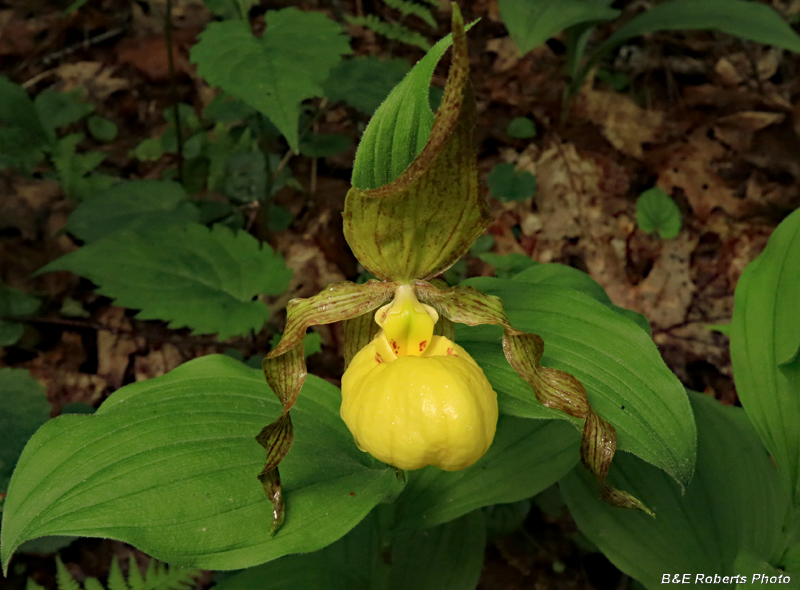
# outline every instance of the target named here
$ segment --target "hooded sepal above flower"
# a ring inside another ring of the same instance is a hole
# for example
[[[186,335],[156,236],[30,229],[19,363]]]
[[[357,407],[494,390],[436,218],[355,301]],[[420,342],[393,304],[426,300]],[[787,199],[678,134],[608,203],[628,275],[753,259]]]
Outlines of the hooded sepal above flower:
[[[475,105],[469,74],[466,36],[460,11],[454,2],[452,22],[453,32],[453,57],[441,106],[437,112],[427,142],[422,150],[399,177],[379,187],[359,186],[357,168],[377,160],[366,154],[363,139],[356,157],[353,185],[346,198],[344,214],[344,234],[355,255],[365,268],[380,279],[405,281],[431,278],[446,270],[467,252],[473,241],[485,231],[491,220],[485,200],[479,193],[476,154],[474,147]],[[387,99],[369,123],[376,128],[395,124],[387,110],[393,106]]]

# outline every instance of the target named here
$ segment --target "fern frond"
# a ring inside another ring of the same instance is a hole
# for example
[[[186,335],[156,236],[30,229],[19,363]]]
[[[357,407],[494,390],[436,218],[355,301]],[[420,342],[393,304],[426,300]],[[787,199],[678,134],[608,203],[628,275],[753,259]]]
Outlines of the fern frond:
[[[127,582],[130,590],[145,590],[146,588],[145,581],[138,566],[135,556],[132,553],[129,557],[129,565],[128,578]]]
[[[111,566],[107,582],[108,586],[108,590],[131,590],[124,578],[116,555],[114,555],[112,559]]]
[[[25,590],[46,590],[44,587],[35,582],[32,578],[28,578],[26,583],[26,587]]]
[[[196,577],[200,575],[201,570],[189,568],[169,567],[159,563],[159,567],[155,569],[153,574],[147,577],[147,590],[187,590],[194,586]]]
[[[383,0],[387,5],[401,12],[404,16],[409,14],[417,16],[426,22],[431,27],[436,28],[437,24],[430,10],[409,0]]]
[[[84,590],[104,590],[102,585],[97,578],[91,577],[87,577],[84,582]]]
[[[56,555],[56,579],[59,590],[81,590],[81,586],[73,577],[64,564],[59,555]]]
[[[346,15],[346,19],[352,24],[361,25],[387,38],[399,41],[419,47],[426,51],[430,49],[430,45],[424,37],[420,34],[410,30],[403,26],[382,21],[374,15],[369,15],[361,17]]]

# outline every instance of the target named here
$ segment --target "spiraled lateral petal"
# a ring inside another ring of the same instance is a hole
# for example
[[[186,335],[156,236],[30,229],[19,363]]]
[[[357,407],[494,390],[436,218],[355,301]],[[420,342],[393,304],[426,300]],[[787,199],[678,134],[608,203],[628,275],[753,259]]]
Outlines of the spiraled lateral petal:
[[[544,349],[544,342],[540,336],[519,331],[512,326],[504,313],[502,299],[485,294],[472,287],[455,287],[439,289],[424,281],[414,281],[414,287],[419,300],[435,308],[440,315],[452,321],[472,326],[486,324],[499,325],[504,329],[503,344],[504,355],[516,373],[531,386],[538,401],[544,406],[564,412],[570,416],[584,420],[581,448],[581,461],[595,476],[600,486],[600,493],[603,500],[615,506],[642,510],[652,515],[650,510],[629,493],[612,488],[604,482],[616,450],[616,432],[613,426],[597,414],[591,407],[584,387],[577,378],[561,370],[543,367],[540,362]]]
[[[306,379],[306,367],[303,342],[307,329],[311,326],[350,320],[363,316],[370,317],[369,312],[377,308],[392,296],[397,285],[372,280],[363,285],[347,282],[331,285],[314,297],[291,300],[287,306],[287,322],[280,344],[267,355],[262,364],[266,381],[283,406],[282,414],[277,420],[263,428],[255,439],[268,451],[264,468],[258,476],[273,507],[273,512],[270,533],[274,535],[284,520],[284,504],[278,466],[290,450],[294,437],[293,428],[289,412],[296,401]]]
[[[469,248],[472,242],[483,233],[490,221],[488,207],[478,192],[478,172],[474,145],[475,105],[470,81],[466,37],[460,11],[453,4],[453,58],[442,103],[437,113],[426,145],[403,173],[394,180],[377,188],[366,189],[355,186],[348,193],[343,214],[345,236],[355,255],[365,268],[377,277],[388,280],[428,279],[439,274],[454,264]],[[379,110],[375,117],[383,116]]]

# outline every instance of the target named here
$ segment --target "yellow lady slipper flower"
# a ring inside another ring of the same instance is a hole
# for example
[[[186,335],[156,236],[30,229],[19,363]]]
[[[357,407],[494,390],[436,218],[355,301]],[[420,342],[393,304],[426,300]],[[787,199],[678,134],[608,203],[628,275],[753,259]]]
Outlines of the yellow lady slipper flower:
[[[497,397],[481,368],[464,349],[446,337],[433,335],[433,327],[439,316],[434,309],[419,302],[410,286],[400,286],[393,302],[376,312],[376,320],[382,329],[371,342],[357,353],[343,376],[341,415],[353,435],[358,448],[399,469],[412,470],[431,465],[447,471],[460,470],[472,465],[486,453],[494,437],[498,415]]]

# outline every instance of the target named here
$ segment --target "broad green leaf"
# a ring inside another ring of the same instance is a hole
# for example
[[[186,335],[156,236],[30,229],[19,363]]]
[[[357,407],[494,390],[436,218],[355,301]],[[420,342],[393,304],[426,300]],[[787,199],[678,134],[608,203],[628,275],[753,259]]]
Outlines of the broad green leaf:
[[[350,137],[340,134],[326,134],[314,133],[302,139],[300,145],[300,153],[305,156],[312,158],[324,158],[332,156],[345,151],[351,147],[352,141]]]
[[[800,374],[800,241],[800,211],[795,211],[776,228],[763,253],[746,267],[736,288],[733,320],[730,333],[731,356],[737,393],[753,425],[772,456],[793,495],[795,503],[800,504]]]
[[[535,284],[546,284],[571,288],[583,292],[619,314],[631,320],[638,325],[650,336],[651,328],[648,319],[641,314],[613,304],[610,298],[600,284],[593,279],[586,273],[574,268],[565,265],[554,263],[540,264],[525,270],[514,276],[513,280]]]
[[[659,236],[663,239],[671,239],[676,237],[681,230],[682,224],[680,210],[677,205],[667,193],[659,187],[654,187],[643,192],[637,200],[636,215],[637,223],[642,230],[649,234],[658,231]]]
[[[8,79],[7,77],[0,75],[0,123],[22,130],[23,134],[20,138],[27,148],[37,147],[50,142],[51,137],[42,125],[35,107],[24,88]]]
[[[87,120],[87,126],[90,133],[97,141],[108,142],[114,140],[117,134],[117,125],[112,121],[106,118],[98,116],[90,116]]]
[[[265,197],[267,184],[266,159],[264,153],[260,151],[246,151],[230,155],[227,160],[227,176],[224,183],[224,193],[236,203],[248,203],[261,200]]]
[[[246,118],[256,113],[255,109],[240,100],[232,98],[224,93],[219,93],[208,105],[202,113],[203,119],[212,121],[216,123],[224,123],[228,124],[241,122]]]
[[[77,201],[90,197],[110,187],[117,179],[104,174],[91,173],[95,168],[105,160],[107,154],[100,152],[93,152],[77,153],[77,146],[86,137],[81,133],[73,133],[62,138],[55,144],[51,156],[61,184],[69,197]]]
[[[788,569],[784,571],[775,569],[768,561],[749,551],[742,551],[736,558],[734,565],[734,574],[739,576],[736,585],[736,589],[745,588],[755,588],[763,584],[781,584],[783,588],[797,589],[800,585],[797,580],[799,572]],[[790,581],[794,577],[794,582]]]
[[[340,61],[340,56],[352,52],[340,25],[318,12],[303,12],[293,7],[276,11],[267,11],[265,15],[266,31],[261,39],[253,35],[247,20],[233,20],[210,23],[191,51],[191,60],[198,65],[198,72],[213,86],[219,86],[228,94],[242,100],[269,118],[286,138],[293,151],[299,150],[298,122],[302,100],[324,95],[322,84]]]
[[[367,114],[373,114],[395,86],[400,82],[410,69],[410,65],[405,59],[395,58],[383,60],[375,56],[359,56],[348,59],[343,59],[323,85],[325,95],[330,102],[344,101],[349,105]]]
[[[579,85],[588,71],[604,57],[607,52],[631,39],[651,32],[671,30],[711,30],[729,34],[743,39],[777,47],[800,53],[800,37],[783,19],[776,11],[767,5],[749,0],[672,0],[657,5],[643,12],[626,23],[594,50],[580,77],[575,82]]]
[[[0,346],[10,346],[15,344],[23,334],[24,330],[23,325],[10,319],[16,316],[24,316],[33,314],[38,310],[40,303],[38,299],[16,289],[11,288],[0,282]]]
[[[378,503],[392,498],[402,487],[391,468],[376,464],[356,447],[339,414],[339,390],[322,380],[310,375],[293,412],[295,438],[293,450],[280,466],[286,505],[286,522],[273,538],[268,533],[272,507],[256,477],[264,463],[264,451],[254,439],[262,426],[280,413],[280,405],[264,382],[262,373],[225,356],[215,355],[191,361],[162,377],[127,386],[113,394],[93,416],[68,415],[54,419],[39,430],[24,451],[7,492],[0,544],[4,569],[21,541],[48,534],[93,536],[123,540],[168,563],[210,569],[238,569],[260,564],[290,553],[315,551],[335,541],[356,525]]]
[[[572,289],[544,284],[531,284],[487,278],[468,279],[465,284],[502,299],[506,314],[515,328],[540,335],[545,343],[543,366],[564,370],[579,379],[586,389],[592,408],[616,428],[618,449],[631,453],[664,470],[683,486],[690,480],[694,469],[696,433],[691,410],[683,387],[663,362],[654,343],[638,326],[587,295]],[[562,413],[543,407],[536,401],[530,388],[508,365],[502,351],[500,330],[493,328],[465,328],[457,325],[456,340],[480,363],[498,395],[501,411],[522,417],[570,419]]]
[[[300,589],[331,590],[465,590],[475,587],[482,567],[485,544],[485,526],[480,512],[474,512],[450,523],[420,531],[410,531],[394,536],[387,530],[385,514],[389,511],[379,506],[355,528],[337,542],[312,554],[290,555],[231,576],[215,586],[216,590],[295,590]],[[424,567],[420,562],[420,555],[424,555]]]
[[[57,129],[77,121],[90,114],[94,111],[94,106],[81,100],[82,89],[79,88],[69,93],[46,90],[37,95],[34,101],[34,106],[44,127],[53,138]]]
[[[217,225],[210,230],[197,223],[153,232],[136,233],[125,230],[91,243],[50,263],[37,273],[67,270],[88,278],[98,285],[97,292],[115,299],[120,306],[141,310],[137,316],[141,319],[158,319],[168,322],[171,328],[189,327],[195,333],[218,333],[220,340],[260,329],[269,317],[269,310],[264,302],[252,300],[259,294],[279,294],[285,290],[292,274],[267,244],[261,244],[252,236],[244,232],[235,233],[225,226]]]
[[[509,124],[506,132],[510,137],[520,139],[526,139],[536,137],[536,128],[534,122],[525,117],[515,117]]]
[[[487,182],[493,196],[500,201],[522,201],[531,197],[535,194],[537,186],[537,178],[527,171],[516,171],[513,163],[501,163],[494,166],[494,167],[487,177]]]
[[[431,467],[408,473],[408,485],[396,502],[397,509],[396,526],[401,530],[429,527],[453,520],[478,508],[493,504],[514,502],[534,496],[560,479],[577,463],[579,456],[580,435],[573,427],[558,421],[543,421],[501,416],[494,441],[486,454],[474,465],[461,471],[447,472]]]
[[[162,230],[168,226],[184,224],[198,220],[197,208],[186,199],[185,191],[180,184],[168,181],[148,180],[123,181],[101,193],[84,200],[68,218],[66,229],[84,242],[94,242],[121,230],[148,231]]]
[[[621,11],[609,8],[611,1],[601,0],[499,0],[499,9],[505,25],[522,56],[560,32],[573,26],[586,23],[595,23],[615,19]]]
[[[742,409],[723,406],[708,396],[692,393],[690,397],[698,427],[697,467],[695,475],[683,495],[677,485],[663,473],[634,457],[623,455],[616,458],[608,476],[614,485],[629,490],[654,510],[656,518],[608,507],[597,498],[597,486],[589,475],[578,467],[560,482],[561,491],[580,529],[619,569],[640,581],[649,589],[662,588],[664,573],[691,573],[694,584],[696,575],[733,575],[736,557],[745,550],[767,561],[782,549],[779,545],[783,520],[789,505],[789,497],[781,487],[778,474]],[[713,578],[706,588],[730,588],[730,584],[714,583]]]
[[[26,443],[36,430],[49,419],[50,408],[44,387],[29,374],[27,370],[7,368],[0,368],[0,491],[6,491],[14,467]]]
[[[427,90],[432,69],[447,46],[448,38],[441,41],[412,70],[381,106],[371,120],[358,148],[353,173],[353,186],[346,197],[343,215],[345,236],[354,254],[368,272],[382,279],[393,280],[427,279],[442,273],[456,262],[490,223],[488,208],[478,189],[477,165],[474,145],[475,103],[469,76],[469,63],[465,30],[458,7],[454,5],[452,21],[455,41],[454,51],[443,102],[430,126],[431,113],[427,103]]]
[[[520,253],[513,253],[502,255],[494,253],[487,252],[476,255],[483,261],[493,266],[495,270],[495,276],[498,278],[510,278],[520,272],[537,264],[534,260]]]
[[[486,529],[483,514],[479,511],[474,511],[458,519],[433,528],[411,530],[398,534],[392,543],[390,581],[388,586],[390,590],[470,590],[476,588],[481,574],[486,542]]]

